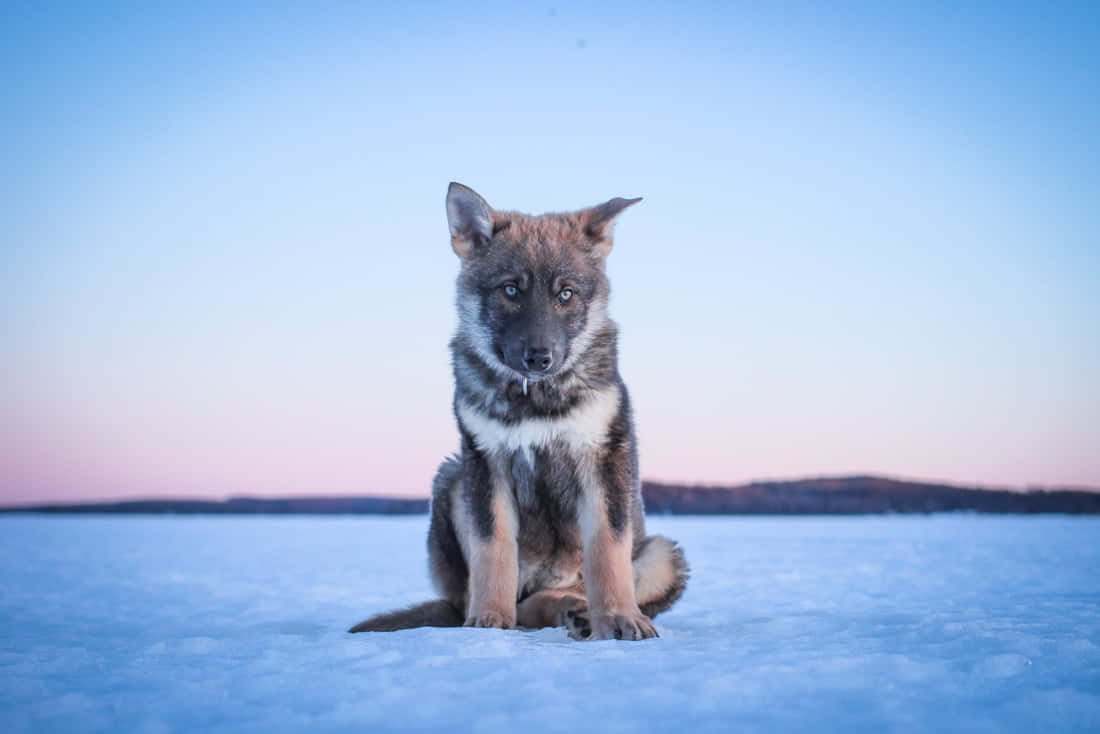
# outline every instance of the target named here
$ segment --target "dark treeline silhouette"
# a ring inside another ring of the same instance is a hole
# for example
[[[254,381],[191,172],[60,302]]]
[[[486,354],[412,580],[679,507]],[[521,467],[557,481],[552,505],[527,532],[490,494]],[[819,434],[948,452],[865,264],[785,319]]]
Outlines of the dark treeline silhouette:
[[[984,513],[1051,513],[1100,514],[1100,492],[1085,490],[1032,490],[1025,492],[1007,490],[981,489],[862,476],[849,477],[757,482],[734,487],[704,487],[645,482],[643,489],[647,512],[654,514],[843,514],[922,513],[954,511],[972,511]]]
[[[1100,514],[1100,491],[1062,489],[1019,491],[968,488],[949,485],[895,480],[879,477],[857,476],[780,481],[764,481],[731,487],[690,486],[650,482],[643,483],[643,493],[649,514],[861,514],[971,511],[986,513],[1045,513]],[[223,501],[183,500],[140,500],[79,504],[56,504],[0,508],[0,512],[171,514],[414,514],[427,512],[427,499],[364,497],[234,498]]]
[[[380,514],[384,515],[425,513],[428,509],[428,499],[420,499],[372,497],[305,497],[301,498],[232,498],[222,501],[156,499],[93,503],[41,505],[37,506],[0,508],[0,512],[78,513],[166,514]]]

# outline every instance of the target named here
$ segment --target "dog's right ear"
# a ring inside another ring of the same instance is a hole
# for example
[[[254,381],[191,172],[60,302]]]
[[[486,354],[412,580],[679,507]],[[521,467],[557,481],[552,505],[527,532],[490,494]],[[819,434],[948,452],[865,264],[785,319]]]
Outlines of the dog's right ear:
[[[451,182],[447,191],[446,204],[448,221],[453,249],[458,256],[464,260],[479,249],[487,247],[492,237],[494,225],[493,211],[486,201],[471,188],[455,182]]]

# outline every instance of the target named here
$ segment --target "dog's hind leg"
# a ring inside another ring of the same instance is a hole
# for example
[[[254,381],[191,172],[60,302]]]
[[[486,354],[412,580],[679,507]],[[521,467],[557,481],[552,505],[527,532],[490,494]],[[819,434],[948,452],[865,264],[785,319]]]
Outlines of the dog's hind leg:
[[[642,613],[651,619],[672,606],[684,592],[689,575],[689,569],[681,549],[675,542],[663,536],[647,536],[635,546],[632,561],[632,569],[637,603]],[[591,625],[587,608],[583,606],[563,609],[563,624],[573,639],[582,640],[591,637]]]
[[[689,576],[689,569],[681,549],[674,541],[660,535],[646,537],[635,546],[632,567],[636,598],[641,611],[651,618],[671,607],[683,593]],[[582,640],[590,637],[591,631],[584,586],[582,584],[562,589],[548,589],[535,593],[520,603],[517,608],[517,624],[524,628],[565,627],[572,638]]]
[[[689,568],[681,548],[673,541],[663,536],[654,535],[646,537],[635,546],[632,563],[636,599],[639,607],[644,614],[651,618],[668,609],[679,599],[685,589],[690,573]]]
[[[537,592],[519,603],[517,607],[517,622],[519,626],[532,629],[563,626],[572,629],[570,623],[571,619],[585,612],[587,607],[583,586],[560,589],[548,589]],[[590,629],[583,636],[590,634]]]

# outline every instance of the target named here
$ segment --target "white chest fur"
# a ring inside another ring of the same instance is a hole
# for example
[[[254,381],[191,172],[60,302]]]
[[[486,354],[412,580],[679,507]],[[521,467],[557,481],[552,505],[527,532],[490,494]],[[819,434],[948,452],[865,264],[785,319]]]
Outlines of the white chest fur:
[[[617,386],[595,393],[564,416],[549,418],[533,418],[516,423],[508,424],[487,416],[462,402],[458,404],[457,413],[464,428],[471,433],[478,447],[483,451],[494,453],[509,453],[524,449],[543,448],[555,443],[563,443],[577,450],[598,446],[606,439],[609,427],[618,412],[620,401],[620,394]]]

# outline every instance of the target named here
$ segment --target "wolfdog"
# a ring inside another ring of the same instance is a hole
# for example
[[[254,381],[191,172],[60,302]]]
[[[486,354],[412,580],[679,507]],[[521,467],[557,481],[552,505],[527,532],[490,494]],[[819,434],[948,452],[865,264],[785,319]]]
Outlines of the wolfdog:
[[[455,382],[453,407],[461,439],[460,454],[443,461],[434,480],[428,543],[431,577],[442,599],[371,617],[349,631],[385,631],[424,626],[465,626],[500,628],[564,626],[573,639],[644,639],[658,636],[651,618],[670,607],[683,594],[689,574],[683,553],[674,541],[646,533],[630,400],[617,365],[617,328],[608,315],[609,284],[605,269],[617,215],[641,199],[616,198],[586,210],[537,216],[495,210],[471,188],[451,182],[445,203],[452,245],[462,264],[457,281],[458,330],[450,344]]]

